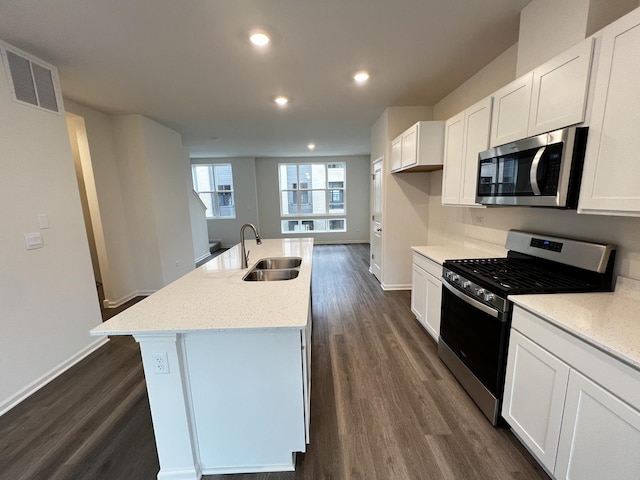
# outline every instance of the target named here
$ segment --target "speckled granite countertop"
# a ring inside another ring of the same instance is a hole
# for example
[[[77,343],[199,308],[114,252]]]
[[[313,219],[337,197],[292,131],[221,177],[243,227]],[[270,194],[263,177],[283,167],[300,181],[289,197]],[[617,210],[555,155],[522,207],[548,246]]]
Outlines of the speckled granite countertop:
[[[615,292],[599,293],[516,295],[509,297],[514,303],[539,316],[547,321],[639,370],[640,368],[640,281],[618,277]]]
[[[198,268],[187,274],[99,326],[90,331],[92,335],[115,335],[169,333],[221,330],[287,328],[303,328],[307,323],[310,295],[313,248],[313,238],[299,239],[264,239],[261,245],[256,245],[254,239],[247,239],[247,248],[250,252],[249,267],[265,257],[299,257],[303,259],[298,277],[293,280],[265,282],[246,282],[241,279],[249,269],[240,269],[240,246],[237,245]]]
[[[432,246],[411,246],[412,250],[432,260],[441,265],[445,260],[456,259],[489,258],[506,256],[506,251],[503,247],[495,246],[492,248],[480,248],[466,244],[464,245]]]

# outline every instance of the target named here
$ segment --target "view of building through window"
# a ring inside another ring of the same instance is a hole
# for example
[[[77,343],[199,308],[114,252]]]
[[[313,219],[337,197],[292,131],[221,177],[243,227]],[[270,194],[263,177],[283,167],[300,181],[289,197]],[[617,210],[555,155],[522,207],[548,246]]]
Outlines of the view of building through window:
[[[236,218],[233,183],[232,166],[229,164],[214,164],[212,165],[192,165],[193,181],[194,189],[197,193],[207,208],[206,213],[206,217],[210,219],[219,218]]]
[[[346,218],[333,218],[346,215],[345,199],[346,177],[346,167],[344,163],[312,163],[308,164],[279,164],[279,181],[281,220],[281,233],[292,233],[308,231],[321,232],[346,232]]]

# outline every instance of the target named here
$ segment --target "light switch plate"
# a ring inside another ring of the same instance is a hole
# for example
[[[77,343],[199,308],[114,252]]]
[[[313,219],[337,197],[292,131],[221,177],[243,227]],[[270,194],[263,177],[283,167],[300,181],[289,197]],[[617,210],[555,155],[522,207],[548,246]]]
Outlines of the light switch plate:
[[[25,242],[27,250],[31,250],[44,247],[42,234],[38,232],[34,232],[32,233],[25,233]]]
[[[42,229],[48,229],[49,227],[49,222],[48,215],[46,214],[38,214],[38,218],[39,226]]]

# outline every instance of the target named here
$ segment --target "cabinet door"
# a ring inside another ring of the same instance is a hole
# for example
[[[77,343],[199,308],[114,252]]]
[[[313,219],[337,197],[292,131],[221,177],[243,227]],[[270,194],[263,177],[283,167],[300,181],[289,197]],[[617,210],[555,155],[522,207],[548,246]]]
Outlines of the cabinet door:
[[[391,170],[392,172],[400,170],[402,167],[402,136],[399,136],[393,140],[391,146]]]
[[[589,480],[614,479],[619,480],[638,480],[640,476],[640,413],[619,399],[579,373],[572,371],[570,375],[555,472],[556,479]]]
[[[461,176],[463,155],[464,133],[464,112],[461,113],[449,119],[445,124],[445,143],[443,172],[442,205],[458,205],[460,200]]]
[[[533,77],[533,71],[517,79],[513,82],[494,93],[493,113],[492,120],[490,146],[493,147],[524,138],[528,137],[528,127]]]
[[[401,161],[402,168],[406,168],[417,164],[418,132],[418,125],[416,124],[402,134]]]
[[[441,312],[441,281],[427,272],[426,280],[427,284],[426,307],[426,311],[424,325],[429,333],[437,342],[439,339]]]
[[[503,417],[521,440],[537,458],[549,471],[553,471],[556,459],[558,441],[570,368],[556,357],[515,330],[511,330],[508,354],[507,367],[502,413]]]
[[[476,200],[478,161],[478,154],[483,151],[489,149],[489,141],[491,121],[492,97],[488,97],[465,111],[464,142],[464,152],[461,172],[460,203],[464,205],[477,205]]]
[[[640,10],[636,10],[603,29],[591,117],[591,123],[587,141],[587,148],[578,209],[579,213],[593,213],[617,215],[640,216],[640,163],[637,158],[640,147],[640,91],[638,84],[640,73]]]
[[[584,121],[585,109],[590,75],[593,46],[593,39],[589,38],[564,52],[534,70],[531,105],[529,120],[528,135],[532,136]]]
[[[419,321],[424,324],[427,306],[427,278],[429,274],[424,270],[415,264],[413,264],[412,283],[411,310]]]

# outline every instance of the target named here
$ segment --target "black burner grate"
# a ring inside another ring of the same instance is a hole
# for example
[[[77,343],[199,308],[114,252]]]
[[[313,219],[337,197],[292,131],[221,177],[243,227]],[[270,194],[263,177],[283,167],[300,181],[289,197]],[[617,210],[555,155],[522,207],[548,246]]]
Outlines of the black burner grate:
[[[532,261],[516,260],[509,258],[492,258],[490,259],[475,259],[447,261],[448,264],[454,264],[457,270],[468,278],[489,282],[508,294],[521,293],[546,293],[580,291],[586,291],[594,289],[596,285],[591,284],[587,279],[570,276],[560,272],[538,267]]]

